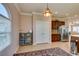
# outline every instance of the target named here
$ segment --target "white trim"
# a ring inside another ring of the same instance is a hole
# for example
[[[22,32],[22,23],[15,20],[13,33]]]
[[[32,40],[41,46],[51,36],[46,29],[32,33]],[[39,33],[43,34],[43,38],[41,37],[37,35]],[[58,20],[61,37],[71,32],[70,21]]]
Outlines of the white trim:
[[[28,13],[21,12],[20,15],[25,15],[29,16],[36,15],[42,15],[44,14],[36,12]]]
[[[39,15],[44,15],[42,13],[34,12],[32,12],[32,14]]]
[[[32,13],[25,13],[21,12],[20,15],[23,15],[32,16]]]

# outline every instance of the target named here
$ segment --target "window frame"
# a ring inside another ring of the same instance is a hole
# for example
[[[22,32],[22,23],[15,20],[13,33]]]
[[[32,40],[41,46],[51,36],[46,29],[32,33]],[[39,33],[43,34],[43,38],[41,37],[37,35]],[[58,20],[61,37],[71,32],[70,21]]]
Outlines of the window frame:
[[[7,42],[3,45],[4,46],[0,48],[0,51],[4,50],[6,48],[11,44],[11,23],[10,16],[10,12],[6,6],[4,6],[6,5],[1,3],[5,9],[8,14],[9,18],[4,16],[3,14],[0,14],[1,17],[5,18],[5,19],[10,21],[10,31],[8,32],[4,31],[6,32],[2,32],[3,35],[4,33],[8,38],[9,35],[9,37],[7,41],[9,42]],[[1,34],[1,33],[0,33],[0,34]],[[7,35],[8,35],[8,36],[7,36]]]

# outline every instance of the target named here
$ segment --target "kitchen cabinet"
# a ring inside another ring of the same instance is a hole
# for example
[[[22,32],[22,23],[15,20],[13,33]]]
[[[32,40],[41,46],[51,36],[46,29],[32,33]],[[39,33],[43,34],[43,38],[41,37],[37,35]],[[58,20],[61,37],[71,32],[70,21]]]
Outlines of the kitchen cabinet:
[[[51,35],[52,41],[53,42],[60,41],[61,37],[59,33],[58,32],[59,27],[66,24],[64,23],[66,22],[62,21],[54,20],[56,21],[52,21],[51,25],[52,23],[51,27],[52,25],[52,35],[51,33],[52,37]]]
[[[58,29],[60,27],[58,26],[65,25],[65,22],[64,21],[60,21],[56,20],[57,21],[52,21],[52,29]]]
[[[59,27],[58,23],[60,22],[56,21],[52,21],[52,29],[58,29],[58,25]]]
[[[75,48],[77,48],[77,53],[79,53],[79,37],[77,36],[71,36],[71,43],[75,43]],[[72,47],[72,46],[71,45],[71,47]],[[71,50],[72,50],[72,49],[71,48]],[[74,50],[75,50],[75,49],[74,48]]]
[[[60,34],[52,34],[52,42],[55,42],[60,41]]]
[[[64,25],[65,25],[65,22],[64,21],[60,21],[59,24],[59,26]]]

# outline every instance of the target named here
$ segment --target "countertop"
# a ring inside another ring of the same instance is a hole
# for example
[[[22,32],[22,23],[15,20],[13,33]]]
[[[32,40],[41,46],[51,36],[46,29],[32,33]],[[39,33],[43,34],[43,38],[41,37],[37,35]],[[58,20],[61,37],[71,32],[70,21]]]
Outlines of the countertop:
[[[79,35],[72,35],[70,36],[79,37]]]

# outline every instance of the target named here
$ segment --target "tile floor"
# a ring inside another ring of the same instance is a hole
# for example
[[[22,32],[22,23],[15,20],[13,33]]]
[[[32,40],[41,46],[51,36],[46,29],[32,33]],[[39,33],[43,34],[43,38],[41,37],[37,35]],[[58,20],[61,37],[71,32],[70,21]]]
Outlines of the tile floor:
[[[26,52],[38,50],[51,48],[58,47],[59,47],[69,53],[70,53],[69,42],[54,42],[50,44],[44,44],[32,45],[24,46],[20,46],[17,52],[17,53]]]

